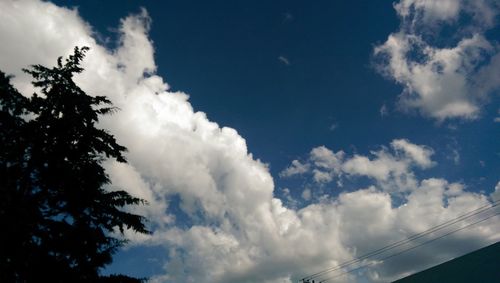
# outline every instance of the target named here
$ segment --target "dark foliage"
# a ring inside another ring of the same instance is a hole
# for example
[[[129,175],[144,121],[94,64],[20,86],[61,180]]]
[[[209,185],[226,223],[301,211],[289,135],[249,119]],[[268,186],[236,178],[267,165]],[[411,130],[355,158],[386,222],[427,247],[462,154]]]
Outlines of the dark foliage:
[[[79,64],[88,48],[75,48],[73,54],[63,63],[60,57],[55,68],[36,65],[25,71],[34,77],[33,84],[41,90],[41,94],[26,98],[11,86],[8,76],[0,71],[0,218],[3,238],[0,244],[0,282],[140,282],[140,280],[119,275],[109,276],[100,276],[100,269],[112,261],[112,254],[126,241],[115,236],[114,232],[132,229],[140,233],[148,233],[144,225],[145,218],[123,211],[123,206],[141,204],[143,200],[133,197],[124,191],[108,191],[103,187],[110,182],[101,163],[107,158],[113,158],[121,162],[126,162],[122,154],[126,149],[117,143],[113,136],[95,126],[100,115],[114,111],[109,100],[102,96],[90,97],[73,82],[73,75],[83,71]]]

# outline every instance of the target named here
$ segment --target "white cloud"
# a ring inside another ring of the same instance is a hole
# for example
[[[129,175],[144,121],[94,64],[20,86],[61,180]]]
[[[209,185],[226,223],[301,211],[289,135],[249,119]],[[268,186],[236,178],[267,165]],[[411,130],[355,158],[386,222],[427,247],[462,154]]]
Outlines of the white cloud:
[[[393,155],[385,150],[381,150],[376,152],[372,152],[374,158],[370,159],[365,156],[355,155],[344,163],[342,167],[344,172],[352,176],[365,176],[376,180],[381,187],[388,191],[401,192],[415,189],[416,185],[416,181],[413,173],[409,168],[412,164],[410,160],[404,158],[402,159]]]
[[[495,187],[495,189],[491,196],[494,202],[495,201],[500,201],[500,180]]]
[[[332,131],[336,130],[339,126],[339,124],[338,123],[334,123],[330,125],[329,130]]]
[[[456,23],[461,15],[461,12],[469,14],[473,19],[475,24],[479,26],[489,26],[493,25],[495,16],[498,15],[498,6],[499,2],[495,0],[477,0],[473,1],[463,0],[441,0],[437,1],[429,0],[402,0],[394,4],[394,7],[400,17],[406,22],[410,22],[413,28],[419,25],[430,25],[442,23]]]
[[[456,149],[452,149],[452,158],[455,164],[458,165],[460,162],[460,155],[458,150]]]
[[[334,173],[333,175],[330,171],[326,171],[320,170],[315,168],[315,169],[312,170],[313,176],[314,181],[317,183],[327,183],[331,182],[334,178]]]
[[[447,21],[456,19],[460,10],[460,1],[456,0],[442,0],[438,1],[420,0],[402,0],[394,5],[395,8],[399,15],[404,18],[410,17],[414,13],[419,13],[422,20],[426,22],[437,21]]]
[[[384,117],[389,115],[389,111],[387,105],[385,103],[380,107],[379,112],[381,117]]]
[[[310,153],[310,158],[312,163],[317,167],[331,170],[337,173],[340,171],[340,167],[342,162],[344,158],[345,153],[342,151],[338,151],[336,154],[324,146],[318,146],[320,147],[313,148]]]
[[[390,35],[385,43],[375,48],[374,52],[379,61],[379,70],[387,76],[393,79],[403,87],[403,92],[400,97],[399,104],[403,110],[418,110],[422,115],[441,121],[452,118],[475,119],[479,117],[481,106],[489,95],[500,87],[500,79],[493,75],[500,72],[498,49],[495,43],[488,40],[484,35],[487,30],[493,26],[495,15],[499,13],[498,4],[490,1],[469,1],[447,0],[439,1],[417,0],[403,0],[394,5],[396,10],[400,16],[402,24],[400,30]],[[461,14],[470,15],[474,20],[468,25],[469,29],[462,28],[463,32],[455,33],[463,36],[454,44],[447,44],[445,48],[436,38],[440,38],[439,33],[445,22],[452,25],[459,25],[452,23],[459,20]],[[431,30],[424,31],[425,27]]]
[[[301,196],[304,200],[308,201],[311,200],[311,191],[310,189],[306,189],[302,192]]]
[[[121,111],[103,120],[101,124],[117,137],[118,141],[128,147],[128,164],[105,163],[113,184],[150,201],[150,206],[137,209],[151,220],[154,232],[151,236],[133,237],[133,245],[162,245],[171,259],[164,261],[165,271],[152,278],[153,282],[295,282],[303,275],[337,264],[406,236],[486,203],[488,199],[483,195],[470,193],[443,179],[416,180],[410,171],[413,166],[427,168],[431,162],[428,148],[400,140],[391,151],[384,148],[368,157],[358,156],[346,157],[343,151],[333,152],[325,147],[312,149],[308,163],[311,167],[336,177],[343,174],[371,176],[375,182],[370,188],[341,193],[338,198],[326,197],[300,209],[287,208],[274,194],[273,180],[266,165],[255,159],[248,152],[245,141],[234,129],[222,127],[208,120],[204,113],[194,111],[185,93],[170,91],[163,79],[155,74],[154,49],[147,33],[150,20],[145,11],[125,18],[120,25],[121,40],[116,50],[109,51],[95,42],[91,27],[81,19],[76,11],[58,7],[50,3],[32,0],[0,1],[1,26],[0,69],[17,76],[14,82],[24,93],[32,93],[28,78],[19,71],[31,63],[53,64],[58,56],[69,54],[75,45],[92,47],[84,62],[86,71],[76,77],[78,84],[89,94],[108,95]],[[465,251],[500,239],[499,227],[485,223],[477,229],[449,238],[461,244],[419,249],[415,259],[410,253],[396,263],[374,267],[369,274],[376,274],[381,282],[458,253],[457,246]],[[397,205],[388,187],[398,187],[402,177],[413,179],[412,189],[399,196],[403,204]],[[180,199],[179,207],[185,215],[177,215],[168,212],[174,195]],[[188,219],[190,223],[181,223],[178,216]],[[302,163],[297,163],[294,170],[301,171]],[[364,165],[354,166],[356,162]]]
[[[280,176],[284,177],[288,177],[305,173],[308,171],[310,166],[308,164],[304,164],[302,163],[298,160],[293,160],[290,166],[285,169],[281,172],[280,171]]]
[[[470,82],[470,78],[476,74],[477,62],[485,60],[484,55],[493,53],[493,48],[485,38],[479,35],[464,39],[452,48],[436,48],[429,45],[417,36],[399,33],[391,35],[385,43],[375,49],[375,54],[388,56],[388,63],[381,69],[404,87],[404,92],[400,98],[399,105],[405,109],[418,109],[424,115],[440,120],[451,118],[459,118],[474,119],[478,117],[481,98],[486,95],[488,90],[483,90],[479,93],[480,88]],[[414,52],[421,52],[425,58],[422,63],[408,55]],[[496,88],[499,82],[495,82]]]
[[[280,62],[287,66],[290,66],[291,64],[288,58],[284,56],[279,56],[278,59]]]
[[[496,117],[492,120],[496,123],[500,123],[500,117]],[[500,114],[500,108],[497,112],[497,114]]]
[[[422,168],[428,168],[434,165],[430,157],[434,153],[432,149],[426,147],[421,145],[416,145],[411,143],[407,140],[403,139],[399,139],[391,142],[391,147],[398,151],[403,152],[405,156],[412,160],[419,166]]]
[[[411,167],[418,167],[424,169],[428,169],[436,164],[430,159],[434,152],[431,148],[421,145],[414,144],[404,139],[394,139],[390,145],[392,152],[386,148],[376,151],[372,151],[370,156],[358,155],[346,156],[345,152],[341,150],[335,153],[324,146],[320,146],[312,149],[306,163],[300,163],[302,169],[300,174],[311,173],[316,183],[327,183],[338,180],[341,185],[344,178],[362,177],[368,177],[377,181],[379,186],[390,191],[404,191],[411,190],[416,188],[416,181]],[[294,162],[282,172],[287,172],[291,168],[295,168]],[[281,174],[281,177],[288,177],[292,175]]]

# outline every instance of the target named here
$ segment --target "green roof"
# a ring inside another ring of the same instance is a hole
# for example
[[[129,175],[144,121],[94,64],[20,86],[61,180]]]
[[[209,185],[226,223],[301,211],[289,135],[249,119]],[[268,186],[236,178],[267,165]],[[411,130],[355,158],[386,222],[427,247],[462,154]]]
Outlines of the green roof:
[[[500,241],[494,244],[465,255],[420,272],[398,280],[392,283],[444,283],[448,282],[459,283],[491,283],[500,282]]]

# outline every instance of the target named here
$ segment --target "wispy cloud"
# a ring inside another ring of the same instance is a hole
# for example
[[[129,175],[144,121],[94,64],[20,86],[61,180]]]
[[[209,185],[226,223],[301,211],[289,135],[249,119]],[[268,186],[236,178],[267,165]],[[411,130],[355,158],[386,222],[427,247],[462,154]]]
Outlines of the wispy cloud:
[[[283,23],[290,22],[294,20],[294,17],[291,12],[285,12],[283,15]]]
[[[284,64],[288,66],[292,65],[291,64],[288,58],[284,56],[280,55],[278,58],[279,61]]]
[[[389,113],[387,105],[385,103],[380,107],[379,112],[381,117],[384,117],[389,115]]]
[[[332,131],[334,131],[339,128],[339,124],[335,122],[336,123],[332,123],[329,127],[329,130]]]

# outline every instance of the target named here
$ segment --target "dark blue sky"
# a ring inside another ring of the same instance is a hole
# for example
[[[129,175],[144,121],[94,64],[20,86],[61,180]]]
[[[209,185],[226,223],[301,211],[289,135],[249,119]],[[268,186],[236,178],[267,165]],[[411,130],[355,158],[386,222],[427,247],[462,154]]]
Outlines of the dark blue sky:
[[[398,28],[399,22],[390,1],[317,1],[313,3],[302,1],[125,1],[54,1],[72,7],[77,6],[81,14],[103,38],[114,38],[118,35],[113,29],[122,17],[146,8],[152,19],[150,35],[156,49],[155,57],[159,74],[166,79],[172,89],[189,93],[194,110],[206,112],[208,117],[221,125],[235,128],[246,140],[250,151],[256,157],[269,164],[274,177],[294,159],[307,153],[312,147],[324,145],[334,150],[344,149],[364,153],[397,138],[404,137],[417,144],[425,144],[437,150],[436,158],[442,163],[434,171],[453,180],[462,180],[490,191],[494,186],[499,168],[498,157],[498,129],[492,121],[497,103],[491,103],[481,120],[471,122],[455,121],[441,123],[397,110],[395,103],[402,88],[385,78],[374,70],[372,54],[374,46],[383,42],[389,34]],[[459,149],[461,164],[453,164],[451,148]],[[379,110],[385,103],[390,115],[382,118]],[[290,66],[279,60],[280,56],[286,57]],[[279,177],[274,181],[280,186]],[[450,125],[458,130],[449,130]]]
[[[196,111],[204,111],[210,120],[235,129],[245,138],[250,152],[257,158],[268,164],[277,188],[303,186],[306,181],[300,178],[282,179],[278,174],[295,159],[305,159],[311,148],[324,145],[335,151],[342,149],[349,153],[366,154],[390,143],[393,139],[404,138],[433,148],[438,165],[424,172],[415,172],[420,177],[440,177],[465,184],[469,190],[491,192],[498,181],[500,147],[498,124],[491,121],[498,115],[499,96],[492,96],[476,120],[451,119],[441,122],[413,113],[407,113],[397,109],[397,99],[403,88],[390,79],[383,77],[374,67],[373,48],[386,40],[388,35],[398,30],[400,23],[391,1],[128,1],[53,1],[60,5],[77,6],[81,17],[90,23],[100,38],[112,48],[118,36],[117,27],[121,18],[146,8],[152,20],[150,38],[154,43],[158,73],[174,89],[190,94],[190,102]],[[134,257],[151,254],[155,249],[143,248],[126,252],[116,262],[115,267],[120,271],[134,265]],[[162,267],[153,265],[135,267],[134,275],[152,274]],[[382,116],[380,110],[385,104],[389,114]],[[453,159],[456,151],[460,157],[458,164]],[[499,32],[489,31],[492,38]],[[360,187],[358,182],[352,188]]]

